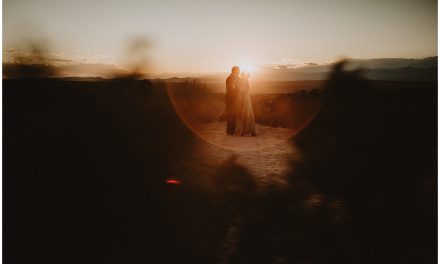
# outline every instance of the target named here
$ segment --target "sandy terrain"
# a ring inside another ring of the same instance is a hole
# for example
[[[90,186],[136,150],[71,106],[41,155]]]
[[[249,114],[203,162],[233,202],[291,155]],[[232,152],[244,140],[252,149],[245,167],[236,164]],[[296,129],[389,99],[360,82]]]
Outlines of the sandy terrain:
[[[197,143],[192,152],[179,162],[179,167],[197,174],[210,174],[216,171],[216,168],[231,157],[236,157],[236,162],[246,167],[255,178],[256,182],[262,185],[273,183],[278,184],[286,182],[284,178],[289,169],[289,160],[295,157],[296,153],[294,149],[287,141],[293,134],[293,130],[282,128],[275,128],[267,126],[257,125],[257,137],[227,136],[225,132],[226,122],[214,122],[198,126],[194,130],[202,140]]]

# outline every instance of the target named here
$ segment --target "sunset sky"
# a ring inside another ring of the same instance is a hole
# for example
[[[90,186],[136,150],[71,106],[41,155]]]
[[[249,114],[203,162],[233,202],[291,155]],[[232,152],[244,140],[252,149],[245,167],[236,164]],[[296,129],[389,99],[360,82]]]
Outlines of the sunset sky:
[[[72,63],[98,63],[122,65],[128,39],[145,37],[151,43],[148,54],[151,58],[152,72],[225,72],[234,64],[317,62],[327,62],[342,56],[357,58],[382,58],[386,57],[419,58],[437,55],[437,2],[429,0],[307,0],[287,1],[275,0],[269,1],[251,0],[228,1],[168,0],[152,1],[130,0],[86,0],[3,0],[3,62],[7,61],[14,53],[25,52],[31,42],[43,43],[48,49],[47,55],[59,59],[65,59]]]

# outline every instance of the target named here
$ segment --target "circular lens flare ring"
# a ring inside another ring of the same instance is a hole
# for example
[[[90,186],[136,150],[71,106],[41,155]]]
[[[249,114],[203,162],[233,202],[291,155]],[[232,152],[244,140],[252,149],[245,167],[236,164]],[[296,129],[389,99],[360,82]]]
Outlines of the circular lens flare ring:
[[[277,144],[282,143],[294,136],[305,127],[307,126],[314,117],[317,112],[313,113],[294,129],[286,129],[267,126],[257,125],[257,137],[250,137],[230,136],[226,135],[226,122],[215,121],[210,123],[200,124],[195,124],[191,122],[189,116],[192,115],[196,108],[196,105],[191,105],[190,109],[184,110],[182,100],[176,93],[174,88],[174,84],[167,83],[166,88],[172,105],[175,111],[181,120],[197,137],[210,144],[225,149],[237,151],[245,151],[263,149],[270,147],[274,147]],[[191,87],[187,87],[186,95],[191,94]]]

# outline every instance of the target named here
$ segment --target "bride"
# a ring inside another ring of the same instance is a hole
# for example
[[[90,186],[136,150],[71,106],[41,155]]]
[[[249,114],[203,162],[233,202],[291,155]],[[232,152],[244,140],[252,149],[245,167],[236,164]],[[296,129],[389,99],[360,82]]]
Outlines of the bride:
[[[242,136],[256,136],[255,118],[254,117],[253,109],[249,93],[249,76],[250,76],[248,72],[242,72],[241,79],[238,84],[238,92],[236,110],[236,130],[235,134]]]

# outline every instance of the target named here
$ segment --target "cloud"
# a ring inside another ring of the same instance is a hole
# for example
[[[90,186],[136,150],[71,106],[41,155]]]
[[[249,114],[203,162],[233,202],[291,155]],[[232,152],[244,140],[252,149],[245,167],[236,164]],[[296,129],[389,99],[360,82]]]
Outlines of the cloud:
[[[75,63],[77,64],[66,65],[59,67],[60,71],[62,72],[64,76],[70,76],[81,77],[85,76],[89,77],[93,76],[94,77],[113,77],[114,75],[121,74],[125,73],[125,70],[120,68],[113,64],[93,63]]]

